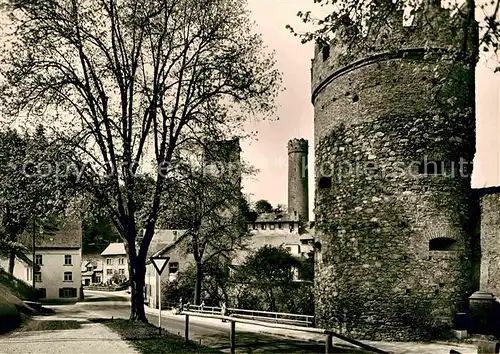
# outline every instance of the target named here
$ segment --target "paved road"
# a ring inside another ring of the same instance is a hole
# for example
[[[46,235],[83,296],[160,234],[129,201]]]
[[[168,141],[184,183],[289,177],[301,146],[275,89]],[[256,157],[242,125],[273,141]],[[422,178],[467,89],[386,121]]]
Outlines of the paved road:
[[[58,318],[84,319],[101,318],[128,318],[130,313],[129,295],[124,292],[118,292],[111,294],[103,292],[85,291],[85,301],[70,305],[62,305],[46,306],[54,309]],[[246,353],[256,353],[260,352],[271,353],[324,353],[324,346],[315,342],[306,342],[252,332],[245,332],[237,331],[236,341],[237,345],[237,352]],[[204,345],[225,351],[229,351],[229,324],[223,324],[217,321],[215,323],[197,322],[197,319],[191,319],[189,328],[190,332],[190,339],[199,342]],[[162,327],[175,334],[184,335],[184,316],[162,316]],[[154,310],[147,312],[147,319],[156,326],[158,322],[158,316]],[[339,347],[337,353],[355,353],[356,351]]]
[[[236,328],[236,344],[238,353],[324,353],[324,344],[318,344],[317,340],[322,340],[322,336],[298,332],[292,333],[285,330],[278,330],[237,323]],[[72,305],[52,306],[57,312],[57,317],[68,317],[72,319],[105,318],[128,318],[130,312],[129,295],[124,292],[116,292],[112,294],[103,292],[86,292],[86,300]],[[373,342],[365,341],[365,343],[392,353],[417,354],[427,353],[431,354],[449,354],[451,349],[463,354],[477,354],[477,346],[465,344],[441,343],[413,343],[391,342]],[[198,341],[205,345],[225,351],[229,351],[229,324],[222,323],[218,319],[190,318],[190,339]],[[168,312],[162,315],[162,327],[175,334],[184,335],[184,316],[173,315]],[[351,346],[344,345],[340,342],[335,342],[334,353],[364,353]],[[149,321],[154,324],[158,324],[157,310],[149,310],[147,316]],[[316,341],[308,343],[307,339]]]

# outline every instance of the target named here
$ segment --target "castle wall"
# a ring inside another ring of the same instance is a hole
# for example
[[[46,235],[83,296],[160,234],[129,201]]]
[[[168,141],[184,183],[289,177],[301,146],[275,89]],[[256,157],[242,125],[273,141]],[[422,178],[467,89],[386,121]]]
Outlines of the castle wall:
[[[315,169],[316,173],[315,218],[316,239],[321,245],[321,259],[316,263],[315,282],[316,319],[318,326],[350,333],[362,339],[415,340],[434,337],[442,324],[450,324],[456,311],[463,310],[473,289],[472,274],[471,236],[475,222],[471,216],[475,205],[471,196],[470,179],[475,148],[474,97],[474,75],[464,63],[448,60],[439,54],[425,55],[425,49],[418,50],[422,32],[412,38],[408,29],[404,29],[405,46],[413,49],[396,53],[390,48],[378,47],[382,51],[351,56],[353,62],[343,63],[339,48],[332,48],[333,57],[324,62],[319,51],[313,62],[313,101],[315,112]],[[427,176],[419,168],[428,161],[434,161],[443,166],[442,171]],[[442,239],[450,245],[439,244]],[[460,165],[461,158],[468,163]],[[447,38],[438,38],[441,43]]]
[[[480,290],[493,293],[496,297],[500,296],[500,190],[497,193],[484,195],[481,199],[481,255]]]
[[[308,202],[308,144],[307,140],[301,139],[293,139],[288,142],[288,212],[294,217],[296,212],[298,217],[303,221],[309,221]]]

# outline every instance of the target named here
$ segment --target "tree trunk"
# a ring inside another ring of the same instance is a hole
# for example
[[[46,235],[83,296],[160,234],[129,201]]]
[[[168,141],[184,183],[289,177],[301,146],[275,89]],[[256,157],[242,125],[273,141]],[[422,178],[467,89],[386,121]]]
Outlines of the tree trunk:
[[[200,262],[196,262],[196,280],[195,285],[194,304],[196,305],[200,305],[201,301],[201,292],[202,286],[203,270],[202,263]]]
[[[144,303],[144,298],[145,278],[146,270],[145,259],[140,260],[138,256],[135,260],[135,264],[129,263],[131,291],[131,309],[130,320],[136,321],[148,322],[145,312]]]
[[[15,250],[10,250],[9,253],[9,259],[8,270],[9,274],[13,275],[14,268],[15,262],[15,257],[16,255]]]

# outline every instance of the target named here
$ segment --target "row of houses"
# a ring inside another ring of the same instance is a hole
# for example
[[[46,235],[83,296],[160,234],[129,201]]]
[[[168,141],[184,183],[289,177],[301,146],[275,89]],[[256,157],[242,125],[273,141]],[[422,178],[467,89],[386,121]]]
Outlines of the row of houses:
[[[129,279],[128,257],[123,243],[111,243],[101,254],[82,256],[82,231],[80,223],[66,223],[53,236],[37,238],[34,259],[32,254],[26,254],[22,257],[15,257],[14,276],[30,284],[34,284],[40,291],[41,298],[74,300],[82,297],[84,287],[98,284],[105,285],[124,282]],[[293,255],[304,257],[312,250],[312,232],[308,229],[299,233],[299,220],[288,214],[278,214],[270,213],[259,216],[256,221],[248,225],[251,235],[247,249],[235,253],[231,264],[236,267],[243,262],[250,252],[266,245],[286,247]],[[168,256],[170,259],[161,277],[161,282],[170,282],[177,279],[179,272],[194,264],[194,257],[189,251],[188,238],[183,237],[186,230],[158,230],[153,237],[148,254],[148,259],[152,256]],[[157,282],[154,267],[148,262],[146,274],[145,297],[150,306],[157,307]],[[30,250],[32,239],[27,235],[22,240]],[[0,259],[0,266],[8,269],[8,259]]]

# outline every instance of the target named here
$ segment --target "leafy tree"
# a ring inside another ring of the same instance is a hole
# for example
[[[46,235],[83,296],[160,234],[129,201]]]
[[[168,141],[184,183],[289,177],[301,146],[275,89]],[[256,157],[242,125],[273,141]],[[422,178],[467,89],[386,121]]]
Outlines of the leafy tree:
[[[255,204],[255,210],[258,214],[269,213],[273,212],[274,209],[273,208],[271,204],[266,200],[258,200]]]
[[[314,0],[314,3],[319,3],[327,14],[323,16],[315,16],[312,10],[300,11],[298,15],[304,23],[312,24],[316,29],[308,32],[299,32],[289,25],[287,26],[294,35],[300,37],[303,43],[313,40],[321,44],[331,43],[336,44],[340,39],[349,46],[345,49],[350,52],[362,50],[372,47],[390,21],[391,16],[397,11],[403,9],[405,10],[404,20],[418,20],[422,30],[428,33],[429,40],[444,29],[433,22],[433,17],[428,10],[429,6],[440,6],[439,1],[429,0],[399,0],[395,1],[385,0],[368,1],[348,0],[340,2],[335,0]],[[455,27],[455,33],[461,41],[461,45],[453,52],[449,52],[451,58],[468,62],[471,68],[476,67],[479,51],[498,53],[500,48],[500,1],[465,0],[454,2],[442,2],[450,11],[459,15],[446,19],[447,23],[442,25]],[[477,25],[479,32],[479,37],[475,37],[473,30]],[[496,70],[500,70],[500,65]]]
[[[210,137],[215,140],[241,130],[243,121],[253,113],[273,114],[280,74],[275,70],[272,55],[262,55],[262,40],[252,30],[244,0],[138,0],[82,1],[50,0],[41,2],[22,0],[9,0],[6,7],[14,29],[7,51],[2,54],[5,83],[1,90],[6,117],[26,117],[29,122],[39,119],[56,131],[61,139],[78,154],[75,163],[82,172],[82,181],[95,200],[102,203],[125,243],[128,255],[131,281],[131,319],[147,322],[144,310],[144,290],[147,254],[158,218],[159,208],[163,200],[171,197],[167,182],[186,143]],[[148,213],[138,211],[137,193],[141,170],[147,171],[149,165],[154,186],[145,205]],[[140,244],[136,246],[137,234],[140,229],[146,229]]]
[[[193,150],[191,162],[185,166],[180,175],[171,199],[168,204],[171,209],[170,215],[174,216],[178,226],[186,230],[184,237],[189,238],[190,250],[195,260],[196,272],[194,299],[195,305],[200,303],[205,270],[205,265],[222,257],[227,257],[235,251],[244,248],[248,237],[247,222],[249,210],[248,203],[241,192],[241,175],[244,169],[239,160],[239,145],[236,140],[220,142],[212,142],[205,144],[197,159],[193,158],[197,150]],[[167,219],[166,224],[172,224]]]
[[[0,170],[0,252],[9,258],[8,272],[13,274],[16,255],[25,261],[29,258],[25,254],[28,249],[18,238],[22,233],[29,232],[38,238],[50,235],[57,228],[54,217],[67,209],[69,201],[74,198],[75,189],[70,175],[66,174],[62,168],[68,160],[71,153],[63,146],[59,146],[46,136],[43,127],[39,126],[31,136],[27,132],[23,135],[13,130],[7,130],[0,133],[0,163],[5,167]]]
[[[291,294],[290,290],[293,288],[294,276],[294,269],[300,268],[300,261],[282,247],[274,247],[266,245],[258,250],[253,254],[246,258],[243,264],[236,275],[236,282],[245,284],[253,290],[254,295],[258,293],[263,294],[263,300],[268,310],[274,312],[279,311],[279,304],[283,299]]]
[[[83,245],[82,246],[82,253],[86,254],[100,253],[111,243],[121,238],[112,222],[110,222],[107,215],[96,213],[92,211],[89,211],[83,221],[82,230]]]
[[[273,212],[278,213],[276,214],[285,213],[287,210],[287,206],[283,204],[279,204],[275,207],[277,208],[274,208]]]
[[[219,306],[222,301],[228,303],[229,299],[228,291],[229,285],[229,271],[226,263],[213,260],[206,263],[204,267],[203,278],[203,291],[204,295],[203,300],[206,306]],[[193,300],[195,294],[193,285],[196,281],[196,267],[192,265],[182,272],[180,272],[176,280],[163,284],[162,293],[162,298],[165,302],[172,303],[177,303],[182,298],[184,304]]]

